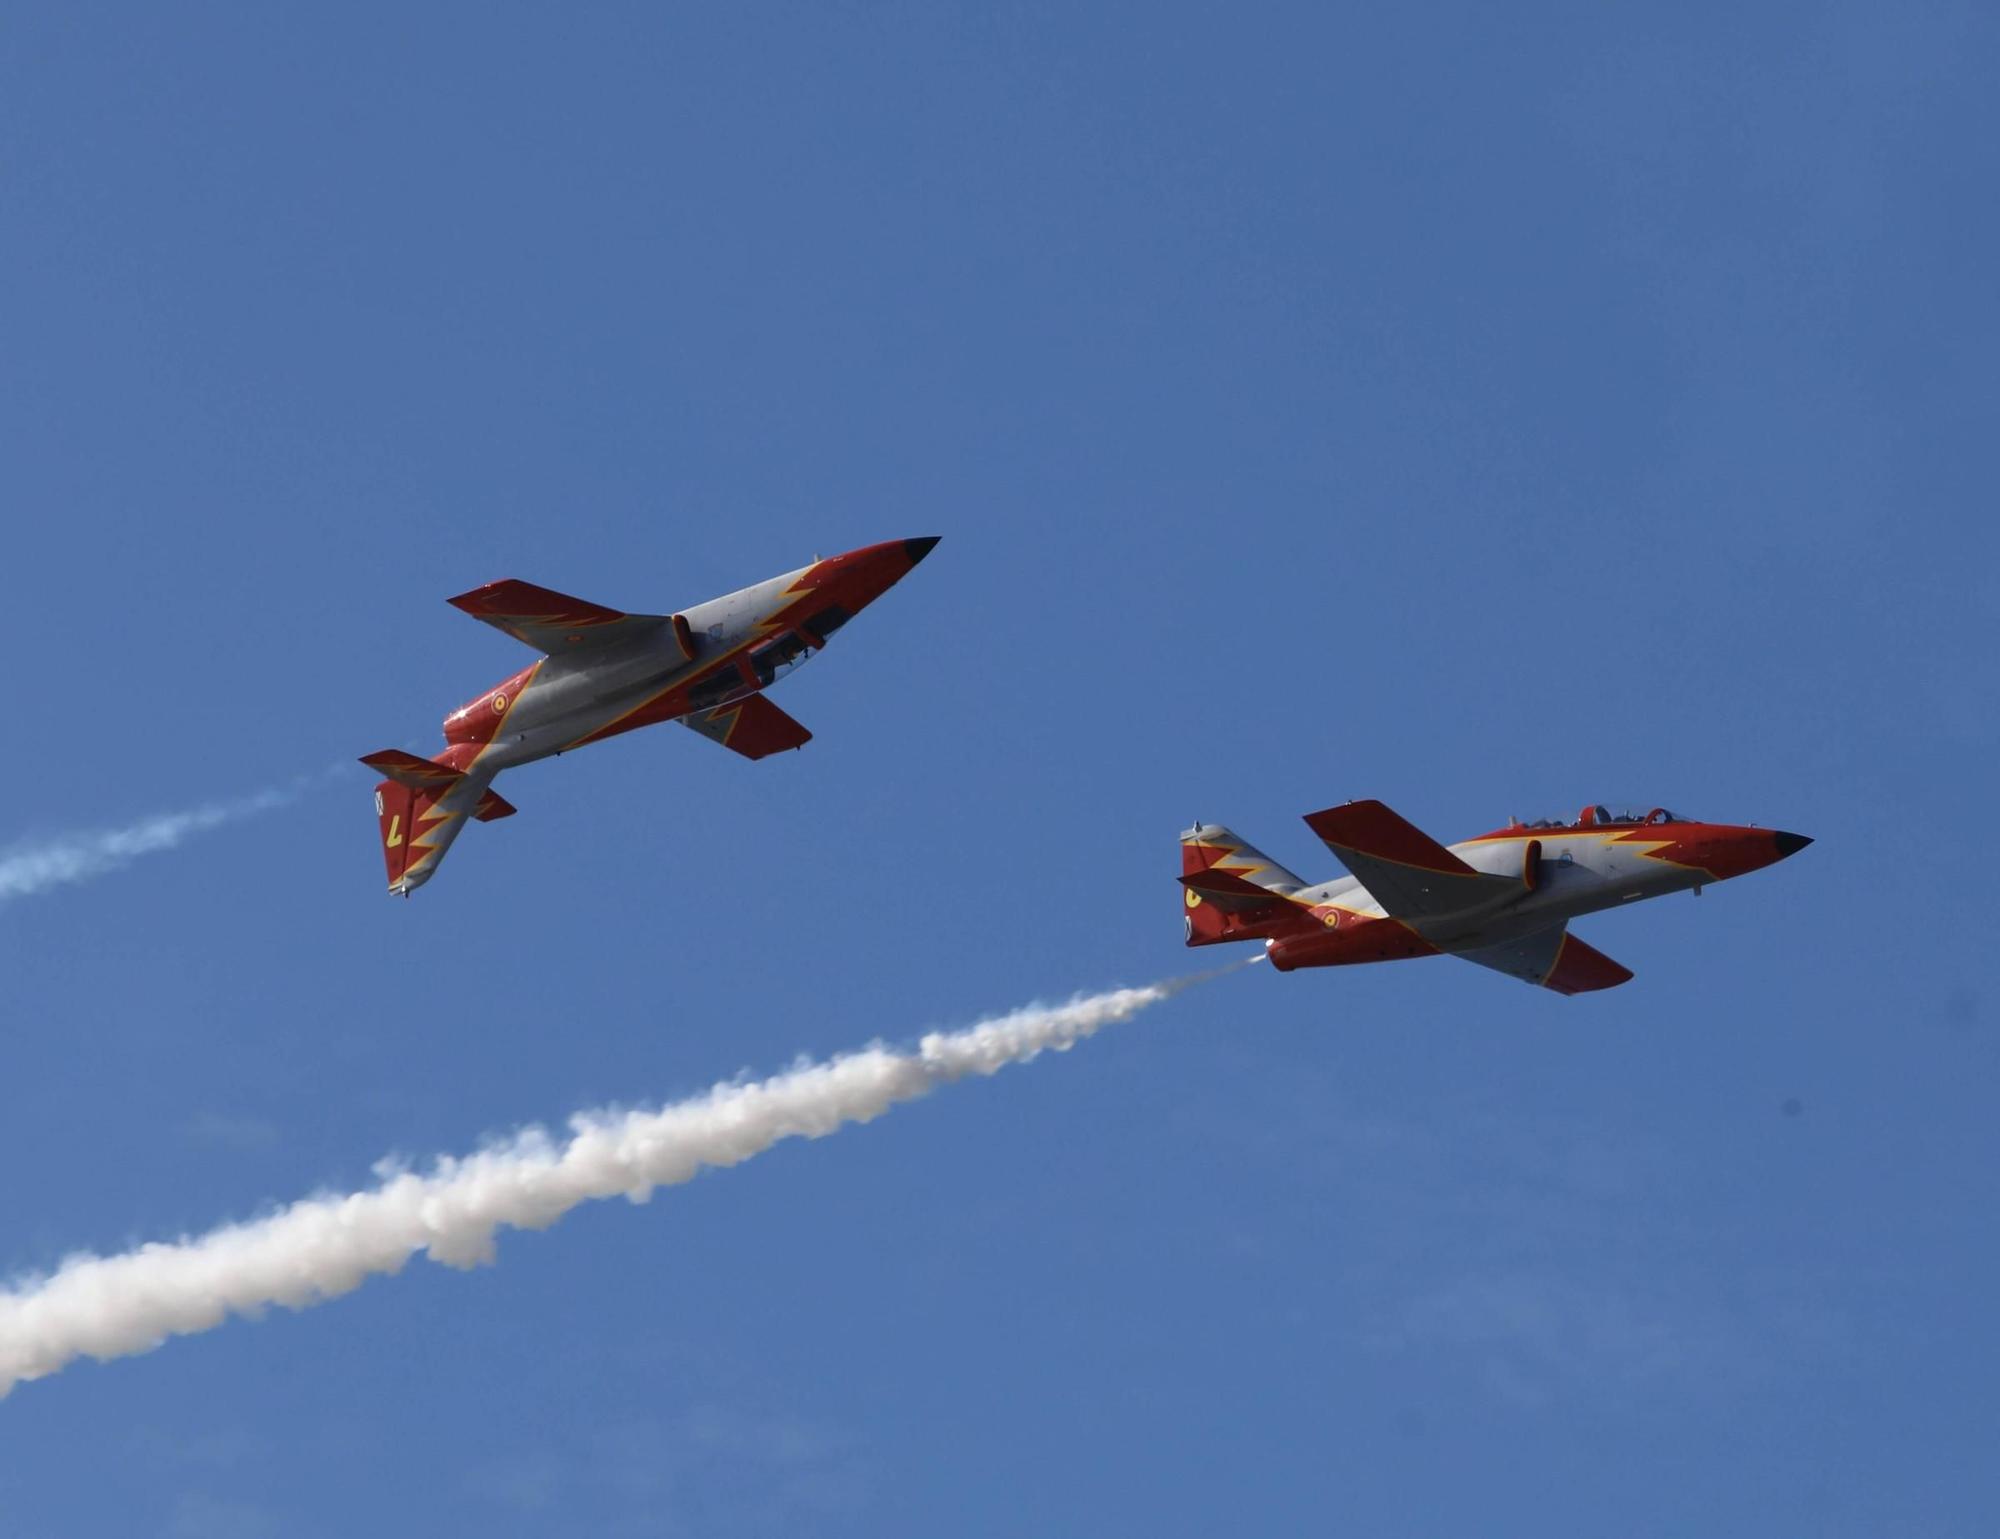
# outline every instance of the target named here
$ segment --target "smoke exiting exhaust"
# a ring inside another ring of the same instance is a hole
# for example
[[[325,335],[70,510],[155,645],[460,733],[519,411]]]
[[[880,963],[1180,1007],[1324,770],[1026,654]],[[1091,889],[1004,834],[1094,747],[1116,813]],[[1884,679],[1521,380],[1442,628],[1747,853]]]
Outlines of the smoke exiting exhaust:
[[[73,832],[23,840],[0,852],[0,903],[37,895],[57,886],[83,883],[125,866],[141,856],[173,850],[191,838],[291,804],[333,775],[352,773],[344,763],[328,771],[241,798],[148,817],[123,828]]]
[[[987,1075],[1050,1050],[1059,1051],[1219,973],[1211,972],[1143,987],[1106,991],[1054,1006],[1032,1006],[952,1032],[927,1034],[910,1050],[878,1044],[822,1063],[806,1063],[760,1082],[720,1084],[704,1094],[655,1110],[597,1110],[571,1118],[569,1140],[559,1146],[538,1126],[467,1158],[443,1158],[425,1175],[384,1162],[372,1190],[309,1198],[262,1219],[108,1257],[75,1255],[48,1276],[29,1278],[0,1293],[0,1396],[20,1382],[55,1373],[83,1354],[100,1360],[148,1351],[170,1336],[198,1333],[274,1304],[300,1310],[348,1292],[372,1275],[396,1273],[417,1251],[454,1268],[493,1261],[499,1228],[543,1229],[583,1202],[619,1196],[644,1203],[657,1187],[688,1182],[705,1166],[730,1167],[793,1137],[820,1138],[970,1075]]]

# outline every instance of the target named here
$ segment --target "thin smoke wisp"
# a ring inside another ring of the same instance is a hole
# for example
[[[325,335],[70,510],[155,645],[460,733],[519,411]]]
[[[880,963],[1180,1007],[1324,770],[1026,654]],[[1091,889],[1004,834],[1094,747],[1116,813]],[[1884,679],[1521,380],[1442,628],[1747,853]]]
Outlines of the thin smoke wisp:
[[[148,817],[121,828],[78,831],[26,839],[0,851],[0,903],[37,895],[55,887],[83,883],[124,866],[142,856],[172,850],[193,837],[293,803],[330,774],[323,775],[303,777],[286,786],[272,788],[244,797]]]
[[[0,1396],[21,1382],[55,1373],[81,1355],[104,1359],[147,1351],[171,1336],[198,1333],[277,1304],[299,1310],[348,1292],[373,1275],[393,1274],[418,1252],[448,1266],[467,1267],[493,1260],[498,1229],[544,1229],[581,1203],[617,1196],[644,1203],[657,1188],[689,1181],[704,1167],[734,1166],[789,1138],[821,1138],[970,1075],[989,1075],[1049,1051],[1060,1051],[1177,993],[1213,973],[1024,1008],[956,1031],[929,1033],[911,1049],[876,1045],[754,1082],[731,1082],[660,1109],[592,1111],[573,1117],[564,1143],[533,1127],[469,1157],[442,1159],[422,1174],[385,1161],[372,1188],[351,1194],[314,1196],[260,1219],[107,1257],[75,1255],[49,1275],[25,1279],[0,1292]]]

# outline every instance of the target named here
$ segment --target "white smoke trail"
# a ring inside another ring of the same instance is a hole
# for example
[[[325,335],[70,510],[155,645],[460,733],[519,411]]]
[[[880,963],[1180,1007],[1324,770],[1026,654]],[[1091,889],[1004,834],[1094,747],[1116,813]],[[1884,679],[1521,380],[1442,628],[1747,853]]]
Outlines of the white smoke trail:
[[[191,837],[291,804],[334,773],[353,773],[345,763],[332,770],[237,799],[151,816],[123,828],[80,831],[23,840],[0,852],[0,902],[36,895],[56,886],[82,883],[124,866],[141,856],[172,850]]]
[[[1025,1008],[954,1032],[927,1034],[912,1051],[877,1045],[821,1063],[804,1063],[763,1081],[728,1083],[661,1109],[587,1112],[571,1119],[571,1138],[559,1147],[537,1126],[468,1158],[443,1158],[425,1175],[383,1162],[376,1187],[359,1193],[311,1197],[264,1218],[110,1257],[75,1255],[50,1275],[25,1279],[0,1294],[0,1397],[20,1382],[54,1373],[81,1355],[102,1359],[148,1351],[172,1335],[197,1333],[274,1304],[298,1310],[350,1291],[372,1274],[395,1274],[416,1251],[456,1268],[492,1261],[498,1228],[544,1229],[582,1202],[620,1195],[644,1203],[656,1187],[690,1181],[703,1166],[730,1167],[792,1137],[820,1138],[969,1075],[988,1075],[1049,1050],[1059,1051],[1216,973]]]

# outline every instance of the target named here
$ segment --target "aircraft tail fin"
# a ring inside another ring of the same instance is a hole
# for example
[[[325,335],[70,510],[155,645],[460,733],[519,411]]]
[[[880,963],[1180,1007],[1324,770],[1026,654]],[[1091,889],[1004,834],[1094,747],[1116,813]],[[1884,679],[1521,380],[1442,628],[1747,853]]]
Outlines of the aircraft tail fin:
[[[1291,927],[1301,912],[1290,898],[1305,886],[1298,877],[1220,825],[1203,824],[1181,833],[1183,903],[1186,943],[1191,946],[1261,938]]]
[[[468,818],[486,822],[512,815],[516,809],[489,788],[490,776],[468,775],[451,767],[394,748],[366,756],[361,761],[387,776],[374,788],[389,891],[406,897],[431,876]]]

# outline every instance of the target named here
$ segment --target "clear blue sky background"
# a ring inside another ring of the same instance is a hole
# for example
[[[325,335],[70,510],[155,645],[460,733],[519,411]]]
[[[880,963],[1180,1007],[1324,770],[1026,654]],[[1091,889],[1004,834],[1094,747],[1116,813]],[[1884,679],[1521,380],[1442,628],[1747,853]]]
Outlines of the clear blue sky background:
[[[1082,1049],[672,1192],[583,1211],[470,1276],[422,1263],[345,1299],[23,1387],[0,1405],[0,1524],[9,1535],[691,1534],[1986,1534],[1997,1502],[1994,851],[1997,24],[1972,3],[1898,6],[799,6],[519,8],[15,7],[0,48],[0,462],[10,599],[0,842],[238,795],[415,736],[526,654],[441,600],[507,574],[622,607],[664,610],[874,539],[941,533],[938,552],[777,697],[818,735],[805,753],[752,765],[665,728],[510,777],[518,819],[469,832],[416,901],[386,900],[365,775],[109,879],[0,909],[0,1266],[172,1235],[587,1104],[651,1099],[1026,1001],[1182,971],[1174,832],[1224,820],[1314,878],[1334,869],[1297,815],[1367,794],[1443,836],[1621,797],[1816,835],[1785,867],[1581,927],[1639,976],[1614,994],[1569,1001],[1451,962],[1221,981]]]

